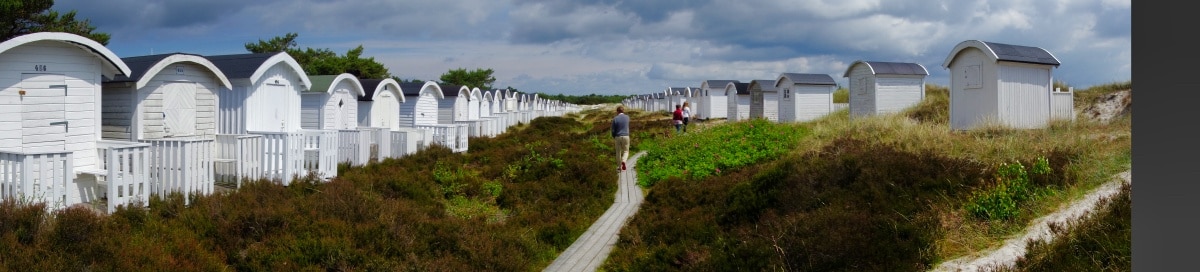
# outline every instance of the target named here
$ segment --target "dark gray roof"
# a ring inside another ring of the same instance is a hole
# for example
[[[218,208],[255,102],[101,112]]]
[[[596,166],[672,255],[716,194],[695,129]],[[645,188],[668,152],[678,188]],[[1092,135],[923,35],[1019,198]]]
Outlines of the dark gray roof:
[[[717,88],[724,89],[727,84],[732,82],[739,83],[740,83],[740,81],[734,80],[707,80],[704,82],[708,83],[709,88]]]
[[[424,83],[406,82],[402,82],[404,83],[399,83],[401,90],[402,88],[403,95],[408,96],[419,96],[421,89],[424,85]]]
[[[460,89],[463,87],[460,85],[442,84],[438,84],[442,91],[445,97],[456,97],[459,95]]]
[[[914,63],[884,62],[874,61],[862,61],[865,63],[869,64],[876,74],[905,75],[928,75],[928,72],[921,65]]]
[[[382,79],[359,79],[360,82],[364,89],[364,96],[361,96],[357,99],[360,101],[373,101],[373,96],[380,83],[384,80]]]
[[[786,77],[793,81],[794,84],[821,85],[836,85],[836,83],[830,75],[826,74],[817,74],[795,73],[782,73],[780,78]]]
[[[751,90],[756,87],[764,92],[776,92],[775,81],[773,80],[752,80],[750,84],[747,89]]]
[[[735,90],[737,95],[749,95],[748,87],[751,83],[734,82]]]
[[[251,77],[257,69],[264,64],[265,61],[278,54],[282,54],[284,52],[271,52],[269,53],[257,53],[205,56],[209,60],[230,79],[242,79]]]
[[[114,79],[104,78],[102,82],[136,82],[140,80],[151,67],[166,58],[172,55],[184,55],[201,56],[196,54],[180,53],[172,53],[152,55],[131,57],[121,58],[121,59],[130,69],[130,75],[116,75]]]
[[[1053,65],[1057,66],[1061,64],[1054,56],[1042,48],[998,43],[983,41],[997,56],[999,60],[1028,63]]]
[[[684,87],[670,87],[669,90],[672,94],[685,94],[687,93],[687,89]]]

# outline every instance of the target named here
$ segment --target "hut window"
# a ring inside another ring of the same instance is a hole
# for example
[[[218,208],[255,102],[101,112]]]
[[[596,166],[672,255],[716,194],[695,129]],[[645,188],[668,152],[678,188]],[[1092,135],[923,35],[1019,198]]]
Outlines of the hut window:
[[[965,89],[973,89],[982,88],[982,82],[981,65],[970,65],[965,68],[964,73],[964,80],[966,84]]]
[[[338,106],[341,107],[344,105],[344,100],[339,100]]]
[[[786,101],[790,101],[790,89],[785,88],[783,94],[783,99]]]

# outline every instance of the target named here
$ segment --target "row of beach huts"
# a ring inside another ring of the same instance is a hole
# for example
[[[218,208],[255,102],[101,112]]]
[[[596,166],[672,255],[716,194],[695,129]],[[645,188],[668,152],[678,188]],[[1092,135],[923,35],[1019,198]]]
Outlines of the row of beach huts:
[[[776,78],[743,82],[736,80],[705,80],[697,87],[669,87],[662,91],[630,97],[622,102],[626,106],[647,111],[673,111],[675,106],[687,102],[697,119],[725,119],[733,121],[761,118],[776,122],[804,122],[820,118],[835,111],[848,108],[851,118],[898,112],[917,104],[925,98],[925,79],[929,74],[925,66],[917,63],[869,61],[858,60],[850,64],[842,76],[848,80],[849,103],[834,103],[833,94],[839,86],[829,74],[782,73]],[[951,52],[941,66],[950,71],[950,129],[967,130],[992,124],[1018,128],[1041,128],[1054,119],[1075,119],[1073,89],[1062,90],[1053,88],[1053,69],[1060,65],[1059,60],[1043,48],[972,40],[960,42]]]
[[[490,137],[505,132],[510,127],[543,116],[558,116],[581,110],[576,105],[507,90],[483,90],[467,86],[401,82],[391,79],[360,79],[350,74],[308,76],[297,62],[285,52],[207,56],[179,53],[120,58],[101,44],[70,33],[44,32],[19,36],[0,43],[0,155],[0,199],[47,203],[53,209],[84,203],[114,210],[117,206],[134,203],[147,204],[150,195],[178,192],[187,195],[212,193],[217,183],[239,186],[244,179],[270,178],[287,186],[296,177],[312,173],[325,180],[336,176],[338,163],[356,165],[408,155],[433,145],[442,145],[458,153],[468,151],[468,137]]]

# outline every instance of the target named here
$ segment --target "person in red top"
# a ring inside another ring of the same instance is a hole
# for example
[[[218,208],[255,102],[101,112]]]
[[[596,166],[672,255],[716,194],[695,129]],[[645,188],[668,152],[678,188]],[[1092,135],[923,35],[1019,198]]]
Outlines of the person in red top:
[[[683,121],[684,119],[683,115],[682,106],[677,104],[673,113],[673,116],[672,121],[676,129],[677,133],[680,133],[683,125]]]

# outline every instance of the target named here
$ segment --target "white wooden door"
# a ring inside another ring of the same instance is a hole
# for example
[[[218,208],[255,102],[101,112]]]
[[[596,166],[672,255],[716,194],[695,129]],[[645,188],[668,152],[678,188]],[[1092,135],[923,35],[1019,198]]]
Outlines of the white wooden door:
[[[246,105],[249,107],[262,107],[261,114],[263,115],[260,120],[265,121],[266,127],[274,132],[286,132],[289,111],[288,113],[287,109],[291,102],[281,98],[282,101],[274,101],[260,105]],[[291,90],[286,85],[266,84],[263,91],[271,96],[285,98]],[[277,131],[273,129],[277,127]]]
[[[194,135],[196,124],[196,87],[195,83],[189,82],[168,82],[163,86],[164,130],[166,136],[176,137]]]
[[[66,137],[70,127],[70,120],[66,120],[66,103],[67,87],[64,76],[59,74],[36,74],[29,73],[22,74],[21,89],[26,93],[20,97],[22,105],[22,152],[50,152],[66,150]]]
[[[374,126],[383,127],[391,129],[398,129],[397,119],[397,115],[399,111],[398,106],[395,102],[395,99],[391,93],[384,93],[379,95],[373,102],[372,108],[369,114],[372,120],[370,125]]]
[[[353,129],[352,125],[355,114],[351,111],[351,107],[357,105],[356,99],[349,99],[350,96],[348,91],[343,89],[336,91],[333,97],[335,105],[335,109],[333,112],[334,129]]]

